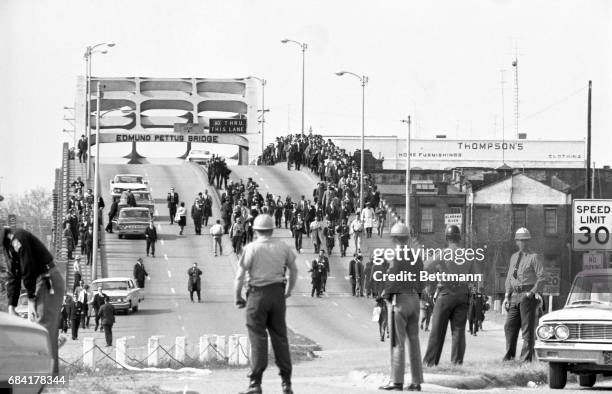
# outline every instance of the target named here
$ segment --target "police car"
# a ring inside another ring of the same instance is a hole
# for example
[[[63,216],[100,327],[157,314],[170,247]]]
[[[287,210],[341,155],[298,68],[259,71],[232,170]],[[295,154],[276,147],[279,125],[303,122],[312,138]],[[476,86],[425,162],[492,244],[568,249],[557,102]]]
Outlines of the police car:
[[[185,160],[189,162],[193,162],[201,164],[204,164],[211,160],[212,156],[211,152],[207,150],[193,149],[192,149],[187,156]]]
[[[564,308],[547,314],[542,317],[536,330],[537,340],[535,348],[538,359],[549,363],[549,388],[560,389],[566,386],[568,372],[578,374],[580,387],[593,387],[599,374],[612,377],[612,269],[596,269],[581,272],[576,276]]]
[[[123,191],[127,190],[136,191],[149,191],[148,180],[144,176],[136,174],[116,174],[110,182],[110,193],[113,199],[120,197]]]
[[[114,307],[115,311],[123,311],[127,314],[138,311],[140,302],[144,299],[144,295],[131,278],[125,277],[112,277],[108,278],[103,278],[92,281],[92,287],[97,289],[98,287],[102,287],[102,292],[110,298],[110,302]]]
[[[113,221],[113,231],[118,234],[118,238],[122,238],[126,235],[144,235],[146,229],[152,220],[152,216],[149,208],[143,207],[125,207],[120,210],[118,215]]]

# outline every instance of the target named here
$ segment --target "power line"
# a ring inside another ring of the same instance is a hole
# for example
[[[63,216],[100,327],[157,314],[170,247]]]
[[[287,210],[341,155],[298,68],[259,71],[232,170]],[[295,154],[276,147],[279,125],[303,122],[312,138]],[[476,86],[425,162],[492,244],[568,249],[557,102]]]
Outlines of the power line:
[[[524,120],[534,117],[544,112],[545,112],[559,104],[560,104],[566,101],[580,93],[584,91],[587,87],[586,85],[577,90],[562,98],[539,110],[522,118]]]

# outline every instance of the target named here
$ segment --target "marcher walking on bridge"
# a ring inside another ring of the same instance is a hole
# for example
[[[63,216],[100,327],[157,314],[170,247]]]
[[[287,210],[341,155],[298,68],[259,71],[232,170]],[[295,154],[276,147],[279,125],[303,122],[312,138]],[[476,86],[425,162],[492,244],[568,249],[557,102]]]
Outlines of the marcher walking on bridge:
[[[88,141],[85,135],[81,135],[81,137],[78,142],[77,144],[78,152],[79,163],[84,163],[88,160],[87,159]]]
[[[108,222],[106,228],[106,232],[111,233],[113,233],[112,228],[113,230],[113,220],[116,216],[118,212],[118,200],[114,199],[109,210],[108,217]]]
[[[295,242],[295,247],[297,252],[301,254],[302,246],[302,242],[303,236],[306,232],[306,225],[302,218],[302,214],[300,212],[294,221],[292,225],[292,232]]]
[[[177,211],[177,207],[179,202],[179,196],[177,192],[176,194],[174,187],[171,187],[169,192],[167,196],[167,205],[169,209],[170,224],[174,224],[175,216]]]
[[[187,214],[186,212],[185,203],[181,202],[179,207],[177,210],[175,219],[179,225],[180,229],[179,235],[183,235],[184,228],[186,225],[186,218]]]
[[[349,275],[351,284],[352,296],[363,297],[363,290],[361,285],[364,272],[364,267],[362,263],[362,255],[359,253],[355,253],[353,258],[349,263]]]
[[[151,255],[154,259],[155,255],[155,246],[157,239],[157,231],[152,220],[151,222],[150,220],[149,225],[145,230],[146,248],[146,253],[147,257],[151,251]]]
[[[137,284],[138,288],[144,289],[145,287],[145,280],[148,276],[148,274],[144,267],[143,260],[142,258],[138,258],[137,262],[134,267],[133,271],[133,275]]]
[[[534,360],[535,330],[537,324],[536,315],[538,304],[536,297],[544,282],[544,276],[543,265],[540,255],[529,250],[528,242],[531,238],[529,230],[525,228],[519,228],[515,234],[515,241],[519,250],[511,256],[509,268],[505,284],[506,291],[503,303],[503,307],[508,311],[507,318],[504,328],[506,339],[506,353],[503,361],[514,360],[519,330],[522,331],[523,346],[521,352],[521,361],[530,362]]]
[[[211,237],[212,235],[213,241],[214,255],[217,256],[217,247],[219,250],[219,255],[223,255],[222,241],[222,237],[224,233],[223,225],[219,224],[222,222],[218,219],[217,219],[215,224],[211,227],[210,231]]]
[[[91,265],[92,261],[92,255],[94,251],[94,250],[93,227],[89,226],[88,229],[85,240],[81,241],[85,243],[85,248],[87,259],[86,265]]]
[[[240,308],[247,307],[247,325],[251,347],[251,367],[249,388],[243,393],[248,394],[261,394],[261,380],[268,361],[268,331],[270,335],[276,363],[280,371],[283,394],[292,394],[291,382],[292,366],[290,356],[285,315],[286,315],[286,298],[290,297],[297,280],[298,269],[295,263],[296,256],[285,243],[272,237],[274,222],[270,215],[260,215],[255,219],[253,227],[256,232],[257,237],[255,241],[247,245],[239,261],[239,266],[235,283],[235,297],[236,305]],[[246,302],[242,296],[242,290],[246,272],[249,279],[249,295]],[[285,274],[289,270],[289,279],[288,284]]]
[[[484,302],[484,298],[482,293],[474,286],[471,290],[469,299],[468,318],[469,330],[471,335],[476,336],[479,329],[479,323],[482,312],[483,314]]]
[[[99,312],[101,307],[104,303],[104,299],[108,297],[102,291],[102,287],[98,285],[97,293],[93,296],[93,300],[92,305],[94,311],[95,325],[94,331],[98,331],[98,328],[103,329],[101,325],[100,324],[100,317]]]
[[[212,215],[212,199],[210,195],[208,194],[208,190],[205,190],[203,195],[201,199],[201,204],[203,212],[203,222],[204,226],[208,226],[208,221],[209,219]],[[227,187],[227,182],[225,185],[226,189]]]
[[[203,218],[204,217],[203,210],[200,199],[196,198],[191,208],[191,216],[194,223],[194,230],[196,235],[201,235],[201,231]]]
[[[196,262],[194,262],[192,267],[187,271],[188,279],[188,289],[190,296],[191,302],[194,302],[193,295],[194,291],[197,295],[198,299],[198,303],[201,302],[201,279],[202,271],[198,267]]]
[[[230,232],[230,237],[232,241],[232,245],[234,253],[239,254],[241,253],[242,249],[244,233],[244,228],[242,222],[242,220],[239,216],[232,225]]]
[[[75,293],[74,292],[81,282],[82,278],[81,268],[80,264],[81,258],[82,257],[78,256],[75,261],[73,265],[73,294]]]
[[[109,297],[104,297],[104,304],[100,308],[98,315],[101,324],[105,334],[105,338],[107,346],[108,347],[112,346],[112,328],[115,322],[114,314],[115,314],[114,306],[110,302]]]
[[[360,216],[359,210],[357,210],[356,216],[350,225],[350,232],[353,236],[355,248],[355,251],[361,251],[361,240],[364,228],[363,223]]]
[[[57,374],[59,370],[58,355],[58,341],[61,306],[65,292],[65,283],[62,275],[56,267],[51,254],[40,240],[26,230],[5,227],[0,238],[1,244],[4,250],[7,264],[6,295],[8,302],[8,314],[17,315],[15,310],[20,296],[22,283],[26,290],[28,299],[28,315],[29,319],[39,323],[47,330],[51,347],[52,373]]]
[[[367,202],[361,214],[361,219],[366,232],[366,238],[371,238],[372,234],[372,229],[374,225],[375,213],[371,206],[370,202]]]
[[[388,323],[390,332],[391,360],[391,378],[389,384],[379,387],[379,389],[389,391],[403,391],[405,359],[405,346],[407,340],[412,383],[404,389],[408,391],[421,391],[421,384],[423,380],[418,324],[419,314],[419,294],[423,290],[420,280],[420,272],[423,268],[423,264],[420,258],[415,262],[397,258],[390,261],[388,273],[398,275],[405,272],[415,274],[417,281],[386,281],[382,296],[387,302]],[[407,226],[402,223],[396,223],[391,230],[392,239],[396,247],[417,247],[410,239],[410,232]]]
[[[73,260],[73,252],[75,248],[75,244],[73,234],[70,228],[70,224],[66,223],[63,231],[63,235],[65,240],[67,252],[67,259],[69,260]]]

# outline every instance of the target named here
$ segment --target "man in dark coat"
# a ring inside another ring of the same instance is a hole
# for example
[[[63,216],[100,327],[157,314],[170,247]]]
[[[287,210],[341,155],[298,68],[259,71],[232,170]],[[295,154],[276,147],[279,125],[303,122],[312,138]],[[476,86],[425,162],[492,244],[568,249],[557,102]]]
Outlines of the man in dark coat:
[[[351,283],[352,295],[354,296],[363,297],[363,292],[361,284],[362,282],[364,267],[362,263],[362,255],[356,253],[354,257],[349,264],[349,275]]]
[[[108,301],[110,301],[108,297],[104,297],[104,304],[100,308],[98,315],[101,324],[104,331],[105,335],[106,342],[108,347],[112,346],[112,327],[115,321],[114,314],[114,306]]]
[[[321,297],[322,287],[321,281],[325,268],[324,264],[317,259],[313,259],[311,265],[311,269],[307,272],[311,272],[311,285],[312,283],[311,298],[316,294],[317,297]]]
[[[136,207],[137,205],[137,203],[134,195],[131,190],[127,190],[127,199],[126,204],[130,207]]]
[[[201,231],[203,218],[203,210],[200,199],[196,199],[194,203],[191,208],[191,216],[194,223],[195,233],[197,235],[201,235]]]
[[[169,192],[167,198],[167,205],[169,209],[170,223],[171,224],[173,224],[177,209],[177,206],[179,202],[179,197],[178,193],[176,193],[174,188],[172,187]]]
[[[197,267],[197,263],[194,262],[192,267],[187,271],[188,277],[188,289],[190,296],[191,302],[194,302],[193,293],[196,292],[198,298],[198,302],[201,302],[201,280],[200,276],[202,275],[202,271]]]
[[[85,251],[87,255],[87,260],[86,265],[90,265],[91,264],[93,249],[94,249],[93,228],[89,226],[86,236],[85,241],[81,241],[85,243]]]
[[[201,205],[203,213],[203,220],[204,226],[208,226],[208,223],[209,217],[213,216],[212,215],[212,199],[207,190],[205,190],[204,194],[201,198]]]
[[[138,258],[137,262],[134,267],[133,271],[133,275],[136,281],[139,288],[144,289],[145,287],[145,278],[148,277],[148,274],[144,267],[142,258]]]
[[[151,221],[148,226],[145,230],[146,248],[146,255],[149,256],[149,252],[151,252],[151,256],[155,258],[155,246],[157,239],[157,232],[153,222]]]
[[[85,135],[82,135],[77,144],[78,152],[79,162],[82,163],[86,162],[87,158],[87,154],[88,146],[87,138],[85,138]]]
[[[108,213],[108,222],[105,230],[109,233],[113,233],[112,228],[112,222],[113,220],[116,216],[118,212],[118,199],[114,199],[111,205],[110,209]]]
[[[483,312],[485,301],[483,294],[477,291],[476,288],[473,288],[470,295],[469,299],[468,314],[469,328],[470,334],[476,336],[479,329],[481,316]]]
[[[347,224],[346,219],[343,219],[341,225],[337,226],[336,231],[338,235],[340,245],[340,249],[341,257],[346,257],[346,251],[349,245],[350,234],[350,230]]]
[[[69,311],[68,315],[71,322],[72,340],[78,340],[78,332],[80,324],[83,307],[82,303],[78,301],[71,303],[69,307]]]
[[[104,328],[100,326],[100,316],[99,314],[101,306],[104,304],[104,300],[108,297],[102,291],[102,287],[99,286],[95,295],[94,293],[92,304],[94,310],[95,322],[95,326],[94,331],[98,331],[99,326],[101,331]]]

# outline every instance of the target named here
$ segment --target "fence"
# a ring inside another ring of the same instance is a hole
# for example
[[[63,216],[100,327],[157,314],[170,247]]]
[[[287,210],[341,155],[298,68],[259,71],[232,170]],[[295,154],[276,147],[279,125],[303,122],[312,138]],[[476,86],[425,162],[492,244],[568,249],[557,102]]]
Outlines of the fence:
[[[118,368],[129,370],[150,367],[156,368],[161,366],[173,368],[182,368],[200,365],[223,364],[234,366],[248,365],[250,354],[250,343],[247,336],[241,335],[222,336],[218,335],[205,335],[199,338],[198,346],[195,346],[195,354],[188,355],[186,337],[182,336],[176,337],[173,345],[169,347],[162,346],[160,339],[164,336],[153,336],[148,339],[145,358],[138,357],[131,350],[129,341],[135,337],[121,337],[116,340],[114,352],[108,348],[102,348],[96,344],[96,340],[92,337],[85,337],[83,341],[82,353],[76,360],[68,361],[60,358],[60,362],[69,367],[80,365],[88,369],[94,369],[100,365],[114,365]]]

